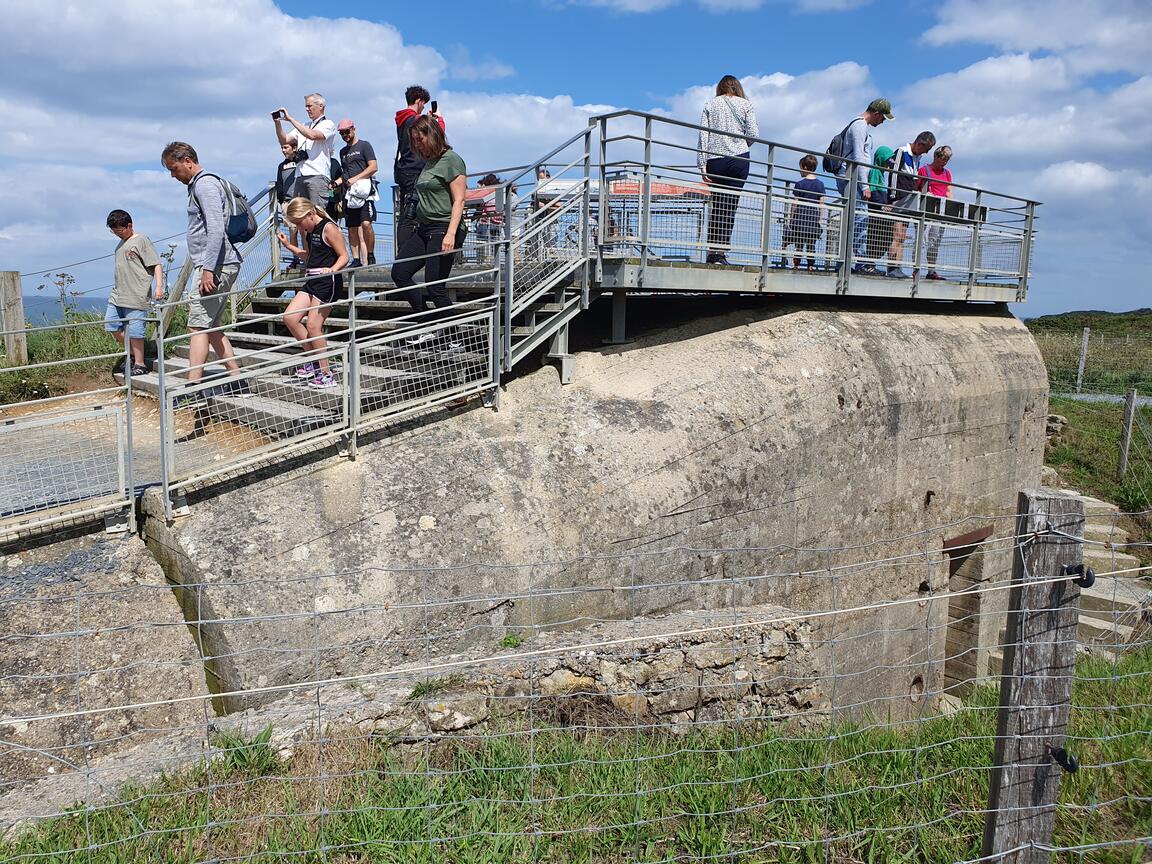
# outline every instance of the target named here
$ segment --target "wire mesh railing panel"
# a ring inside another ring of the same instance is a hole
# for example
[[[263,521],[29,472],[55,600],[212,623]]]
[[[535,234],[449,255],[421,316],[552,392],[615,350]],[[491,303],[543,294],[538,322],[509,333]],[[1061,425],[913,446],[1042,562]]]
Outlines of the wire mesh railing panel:
[[[109,509],[127,507],[132,500],[129,478],[126,407],[123,393],[97,404],[80,407],[59,407],[53,411],[9,418],[0,423],[0,462],[4,467],[0,481],[0,532],[8,533],[46,521],[64,521],[77,515],[98,513]]]
[[[360,415],[366,421],[434,406],[443,402],[481,391],[493,385],[492,365],[494,310],[490,308],[469,314],[459,314],[445,320],[423,322],[402,334],[392,334],[366,341],[359,345]]]
[[[209,366],[201,380],[191,381],[168,374],[164,398],[162,406],[170,482],[179,485],[222,473],[278,451],[287,451],[304,442],[348,428],[347,345],[290,359],[280,359],[245,367],[233,374],[223,374]],[[331,379],[317,383],[323,372],[322,362],[328,366]]]

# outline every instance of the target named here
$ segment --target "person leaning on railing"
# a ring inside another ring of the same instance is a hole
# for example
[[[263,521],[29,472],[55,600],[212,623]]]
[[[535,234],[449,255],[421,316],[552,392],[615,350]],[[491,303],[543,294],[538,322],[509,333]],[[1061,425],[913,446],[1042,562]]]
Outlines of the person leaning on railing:
[[[406,298],[416,312],[425,312],[424,290],[415,281],[415,274],[423,268],[428,294],[437,310],[452,306],[446,281],[450,275],[456,251],[463,243],[466,232],[463,216],[467,182],[465,161],[452,149],[438,123],[429,116],[422,116],[413,123],[410,132],[412,148],[426,161],[414,185],[417,198],[415,229],[397,252],[391,275],[396,287],[409,289]],[[429,331],[408,341],[412,345],[422,345],[435,339],[435,335]],[[449,341],[448,350],[459,350],[462,346]]]
[[[919,173],[926,181],[926,195],[946,199],[953,198],[952,175],[947,165],[952,157],[952,147],[945,145],[935,148],[932,164],[919,168]],[[926,260],[929,270],[925,278],[931,280],[943,280],[935,269],[945,227],[940,221],[929,222],[926,232]]]
[[[707,264],[727,264],[726,253],[730,246],[739,196],[719,189],[741,190],[749,174],[751,139],[760,135],[753,106],[746,98],[741,82],[732,75],[725,75],[716,85],[716,96],[705,104],[699,125],[705,128],[700,131],[698,142],[698,165],[705,183],[713,187],[707,234],[708,249],[706,259]]]
[[[349,263],[348,252],[343,233],[323,209],[304,197],[296,197],[287,204],[284,215],[289,224],[305,234],[304,247],[294,247],[283,233],[278,234],[281,243],[305,262],[309,278],[298,290],[286,309],[283,319],[285,325],[307,354],[319,355],[315,364],[310,360],[295,370],[295,376],[315,389],[328,389],[336,386],[325,351],[328,345],[323,333],[324,324],[331,312],[333,304],[343,295],[343,278],[339,272]]]

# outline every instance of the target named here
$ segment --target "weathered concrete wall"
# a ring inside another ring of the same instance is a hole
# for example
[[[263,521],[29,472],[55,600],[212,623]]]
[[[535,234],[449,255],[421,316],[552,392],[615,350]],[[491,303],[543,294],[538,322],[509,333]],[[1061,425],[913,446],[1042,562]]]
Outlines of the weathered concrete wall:
[[[110,539],[98,535],[53,543],[7,555],[0,566],[0,734],[0,829],[28,813],[49,812],[97,790],[113,790],[135,775],[129,766],[147,752],[152,770],[160,770],[172,752],[169,734],[176,729],[204,727],[204,704],[195,700],[165,705],[146,704],[207,694],[200,658],[162,572],[137,537]],[[72,798],[49,798],[50,805],[40,803],[45,779],[76,777]],[[191,732],[192,742],[205,737]],[[120,706],[145,706],[120,710]]]
[[[380,669],[496,641],[504,629],[626,618],[677,610],[770,604],[809,612],[905,598],[911,602],[889,609],[814,619],[814,640],[824,674],[839,674],[833,702],[896,718],[916,712],[920,692],[939,688],[948,609],[929,598],[948,584],[942,541],[1013,509],[1017,489],[1037,482],[1042,460],[1048,385],[1041,357],[1025,327],[1002,310],[945,305],[881,309],[746,308],[720,316],[700,311],[728,304],[710,299],[679,323],[667,321],[629,346],[578,353],[574,384],[562,388],[549,368],[510,381],[499,413],[479,408],[366,444],[355,463],[332,458],[201,501],[171,526],[149,517],[145,536],[170,578],[186,582],[185,612],[199,619],[217,690],[244,690]],[[761,551],[647,553],[687,546]],[[854,562],[912,556],[882,564],[837,569]],[[987,567],[1007,573],[1007,555]],[[645,310],[633,304],[633,327]]]

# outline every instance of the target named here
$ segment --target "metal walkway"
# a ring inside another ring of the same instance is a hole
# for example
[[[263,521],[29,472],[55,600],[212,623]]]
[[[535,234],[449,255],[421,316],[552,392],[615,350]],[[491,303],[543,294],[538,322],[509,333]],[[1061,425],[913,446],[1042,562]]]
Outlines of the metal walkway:
[[[558,364],[562,381],[569,381],[568,324],[603,293],[613,297],[613,340],[625,339],[627,295],[671,292],[766,293],[1000,302],[1025,300],[1036,202],[959,185],[946,214],[868,212],[866,248],[853,250],[855,191],[839,196],[833,178],[824,178],[828,193],[817,206],[818,230],[808,261],[797,267],[788,230],[802,150],[766,141],[754,142],[749,180],[739,193],[703,184],[696,163],[698,126],[628,111],[603,115],[536,162],[505,171],[502,184],[469,193],[470,233],[447,285],[455,302],[449,310],[414,312],[389,278],[391,238],[376,247],[380,266],[347,272],[348,296],[333,304],[324,328],[336,386],[318,391],[296,377],[303,347],[281,323],[288,293],[302,282],[282,272],[277,219],[268,189],[254,198],[261,230],[243,249],[244,260],[225,331],[236,350],[242,373],[232,377],[213,359],[200,382],[188,381],[188,335],[177,326],[192,265],[186,260],[155,329],[156,362],[149,374],[95,392],[1,407],[0,459],[14,468],[12,482],[0,485],[0,542],[80,518],[119,512],[118,524],[132,525],[132,503],[147,484],[161,487],[168,517],[178,513],[182,491],[280,461],[308,449],[335,445],[354,459],[360,434],[479,395],[488,406],[498,406],[501,375],[543,350]],[[725,209],[734,227],[725,265],[705,265],[710,219]],[[907,235],[898,264],[912,279],[854,274],[854,267],[883,261],[894,233]],[[159,408],[142,418],[135,396],[152,396]]]

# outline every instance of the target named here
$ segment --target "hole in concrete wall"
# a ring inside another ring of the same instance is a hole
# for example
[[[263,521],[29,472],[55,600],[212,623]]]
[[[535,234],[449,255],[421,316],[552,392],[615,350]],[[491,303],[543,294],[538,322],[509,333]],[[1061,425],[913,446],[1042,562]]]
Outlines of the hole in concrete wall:
[[[846,406],[846,400],[842,394],[838,394],[837,397],[839,408],[842,409]]]
[[[918,591],[922,594],[926,594],[931,592],[931,586],[928,580],[924,580],[919,584]]]
[[[855,407],[858,409],[862,408],[862,399],[858,399],[857,398]]]
[[[924,501],[924,509],[928,509],[932,503],[934,498],[936,494],[934,490],[927,490],[925,494]]]
[[[909,698],[914,703],[919,702],[924,693],[924,682],[922,676],[918,675],[912,679],[909,691]]]

